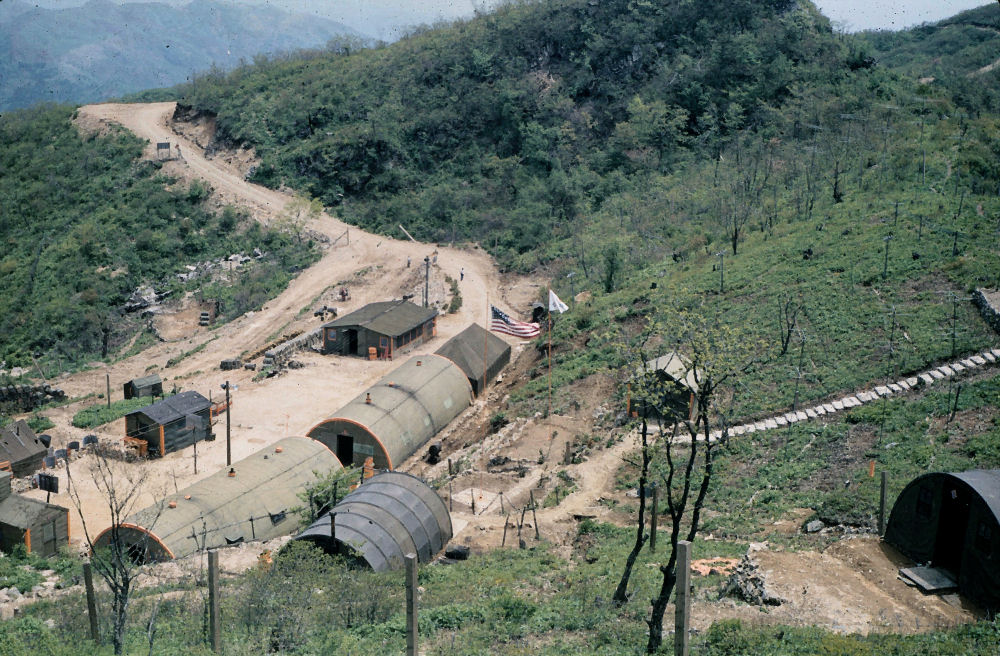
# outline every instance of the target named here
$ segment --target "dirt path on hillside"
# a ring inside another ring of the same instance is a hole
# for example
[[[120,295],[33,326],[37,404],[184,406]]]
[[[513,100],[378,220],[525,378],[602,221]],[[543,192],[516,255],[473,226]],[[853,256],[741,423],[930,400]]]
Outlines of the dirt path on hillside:
[[[327,248],[319,261],[299,274],[282,293],[259,310],[213,329],[179,326],[180,338],[159,343],[130,358],[59,379],[58,383],[72,399],[105,392],[105,375],[110,375],[112,400],[122,398],[121,385],[129,379],[155,372],[163,377],[165,393],[175,386],[219,399],[221,383],[228,380],[234,386],[232,422],[233,461],[238,460],[287,435],[302,435],[403,360],[370,362],[359,358],[323,356],[305,352],[295,357],[306,366],[275,377],[253,382],[254,371],[241,370],[224,372],[219,369],[220,360],[260,349],[280,335],[313,330],[323,324],[312,312],[324,292],[345,281],[350,283],[351,300],[337,304],[342,315],[371,302],[393,299],[423,288],[423,258],[428,255],[437,261],[431,268],[432,301],[447,303],[451,294],[443,276],[459,279],[462,268],[466,273],[458,287],[464,303],[458,312],[438,317],[438,337],[414,350],[413,354],[431,352],[472,322],[485,323],[487,299],[518,314],[538,297],[539,286],[519,277],[500,275],[491,257],[475,245],[451,247],[393,239],[364,232],[325,213],[307,227],[332,239],[349,230],[349,237]],[[279,215],[292,196],[246,182],[238,169],[219,155],[208,159],[201,148],[172,124],[175,103],[90,105],[79,109],[77,123],[83,132],[99,131],[111,124],[120,124],[148,142],[145,157],[156,158],[156,142],[169,142],[174,153],[179,144],[183,158],[164,162],[164,172],[183,181],[204,180],[213,188],[213,202],[248,209],[254,219],[266,224]],[[225,466],[225,439],[199,444],[196,474],[192,447],[143,464],[150,478],[139,507],[155,502],[164,492],[181,488]],[[75,429],[70,422],[76,411],[97,401],[94,397],[43,413],[57,424],[50,432],[57,447],[94,431],[102,440],[117,441],[124,435],[124,419],[93,430]],[[85,458],[74,462],[75,480],[81,483],[84,513],[91,530],[102,530],[109,521],[106,505],[83,474],[89,466]],[[79,540],[83,529],[75,511],[71,515],[71,534]],[[73,507],[64,491],[53,498],[53,502]],[[225,437],[224,418],[214,429],[217,436]],[[42,499],[45,495],[37,490],[28,494]],[[170,358],[180,361],[168,367]]]

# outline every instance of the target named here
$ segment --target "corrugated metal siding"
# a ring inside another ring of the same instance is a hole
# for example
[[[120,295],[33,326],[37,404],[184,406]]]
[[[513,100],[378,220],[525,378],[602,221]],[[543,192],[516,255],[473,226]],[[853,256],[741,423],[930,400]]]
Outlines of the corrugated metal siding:
[[[297,527],[298,518],[289,511],[303,503],[297,497],[315,477],[314,471],[322,475],[342,467],[335,456],[320,442],[305,437],[288,437],[234,464],[235,476],[230,477],[226,468],[129,517],[124,524],[135,528],[126,528],[122,538],[133,544],[148,545],[153,560],[183,557],[201,549],[220,547],[242,540],[266,540],[293,532]],[[107,544],[111,537],[110,527],[97,537],[97,545]],[[170,501],[176,503],[176,508],[169,508]]]
[[[410,359],[307,433],[311,437],[322,441],[333,451],[337,451],[337,435],[344,434],[354,437],[356,445],[372,452],[376,468],[390,469],[398,465],[415,452],[472,403],[471,385],[462,370],[446,358],[435,355],[420,355]],[[369,453],[359,453],[356,446],[354,464],[361,464]]]
[[[451,519],[443,500],[423,481],[411,475],[399,472],[387,472],[373,477],[347,496],[330,512],[321,517],[294,539],[311,541],[332,552],[334,548],[330,530],[331,513],[335,516],[337,542],[352,548],[376,571],[402,568],[404,554],[415,553],[420,562],[430,562],[452,537]]]

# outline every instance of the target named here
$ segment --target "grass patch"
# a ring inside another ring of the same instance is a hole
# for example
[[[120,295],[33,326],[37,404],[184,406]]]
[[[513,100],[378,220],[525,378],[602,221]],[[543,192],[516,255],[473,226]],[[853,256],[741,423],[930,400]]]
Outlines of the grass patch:
[[[200,352],[206,348],[208,344],[218,338],[213,336],[212,338],[199,344],[193,348],[178,355],[173,358],[168,359],[165,365],[165,368],[170,368],[178,364],[185,359]]]
[[[111,402],[110,407],[106,404],[93,405],[83,409],[76,413],[72,420],[72,426],[79,428],[94,428],[118,419],[135,410],[145,407],[153,402],[153,397],[142,397]]]

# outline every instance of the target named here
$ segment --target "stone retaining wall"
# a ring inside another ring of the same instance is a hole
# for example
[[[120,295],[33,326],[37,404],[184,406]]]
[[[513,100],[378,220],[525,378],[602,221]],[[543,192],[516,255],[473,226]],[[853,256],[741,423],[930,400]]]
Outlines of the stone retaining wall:
[[[996,290],[989,292],[979,287],[973,294],[972,299],[973,303],[978,307],[983,318],[996,332],[1000,333],[1000,311],[997,307],[997,303],[1000,293]]]

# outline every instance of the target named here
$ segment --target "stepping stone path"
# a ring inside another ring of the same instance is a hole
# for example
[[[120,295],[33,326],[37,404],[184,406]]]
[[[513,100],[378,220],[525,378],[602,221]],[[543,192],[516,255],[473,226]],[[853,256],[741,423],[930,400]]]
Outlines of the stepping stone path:
[[[1000,360],[1000,348],[992,348],[950,364],[944,365],[895,382],[875,386],[873,390],[863,391],[831,402],[823,403],[801,410],[797,410],[747,424],[734,426],[729,429],[730,436],[747,435],[757,431],[770,430],[802,421],[810,420],[828,414],[832,414],[883,398],[932,385],[943,379],[954,377],[985,366],[998,364]],[[717,430],[711,433],[709,439],[715,441],[721,437],[721,431]]]

